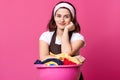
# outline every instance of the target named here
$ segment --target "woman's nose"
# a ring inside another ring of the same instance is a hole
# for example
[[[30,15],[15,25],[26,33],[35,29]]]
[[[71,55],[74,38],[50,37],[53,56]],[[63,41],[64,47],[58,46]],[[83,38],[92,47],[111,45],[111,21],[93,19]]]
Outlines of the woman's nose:
[[[61,17],[61,22],[64,22],[64,17]]]

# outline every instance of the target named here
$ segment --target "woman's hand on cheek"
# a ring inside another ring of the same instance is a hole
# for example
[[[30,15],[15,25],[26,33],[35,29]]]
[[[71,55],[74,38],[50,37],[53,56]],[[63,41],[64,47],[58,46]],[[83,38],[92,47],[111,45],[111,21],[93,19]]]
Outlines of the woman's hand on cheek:
[[[73,22],[70,22],[65,28],[69,30],[67,31],[71,31],[75,30],[75,24],[74,26]]]

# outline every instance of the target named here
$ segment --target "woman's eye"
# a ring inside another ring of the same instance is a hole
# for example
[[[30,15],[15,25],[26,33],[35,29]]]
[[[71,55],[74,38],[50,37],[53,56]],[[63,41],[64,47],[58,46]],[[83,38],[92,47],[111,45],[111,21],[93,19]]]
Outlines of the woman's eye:
[[[70,18],[70,16],[66,15],[65,14],[65,18]]]
[[[62,17],[59,15],[57,15],[57,17]]]

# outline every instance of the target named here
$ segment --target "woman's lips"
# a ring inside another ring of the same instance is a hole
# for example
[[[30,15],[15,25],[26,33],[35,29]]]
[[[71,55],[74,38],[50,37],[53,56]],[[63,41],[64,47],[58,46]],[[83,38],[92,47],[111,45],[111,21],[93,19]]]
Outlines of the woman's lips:
[[[58,23],[62,26],[65,26],[65,23]]]

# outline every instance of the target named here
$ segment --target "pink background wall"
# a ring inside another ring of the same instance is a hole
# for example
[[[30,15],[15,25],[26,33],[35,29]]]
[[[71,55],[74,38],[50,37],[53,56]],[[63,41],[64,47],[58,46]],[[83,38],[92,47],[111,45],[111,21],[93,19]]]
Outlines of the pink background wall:
[[[38,52],[38,40],[41,33],[46,30],[46,25],[50,17],[53,6],[57,2],[61,0],[0,0],[0,80],[38,80],[38,78],[36,70],[33,64],[35,60],[39,57]],[[85,80],[120,80],[120,48],[120,16],[120,0],[66,0],[72,2],[75,6],[77,10],[77,17],[82,29],[82,33],[85,37],[87,46],[86,46],[81,50],[81,54],[86,57],[86,61],[82,69],[84,74]]]

